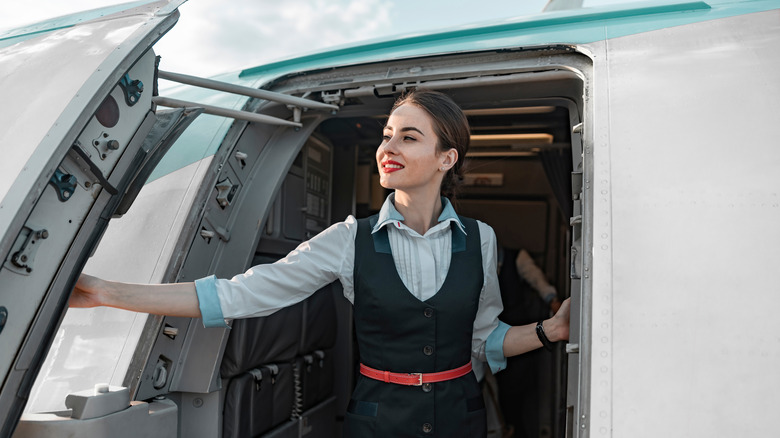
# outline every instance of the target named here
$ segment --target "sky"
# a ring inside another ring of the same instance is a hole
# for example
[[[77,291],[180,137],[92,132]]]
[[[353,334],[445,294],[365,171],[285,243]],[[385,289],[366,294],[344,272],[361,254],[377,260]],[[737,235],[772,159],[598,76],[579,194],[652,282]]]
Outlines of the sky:
[[[155,46],[155,52],[162,56],[161,69],[205,77],[256,66],[261,64],[332,47],[370,39],[424,32],[477,22],[492,22],[541,12],[548,0],[250,0],[190,0],[181,6],[179,22]],[[71,13],[122,3],[122,0],[35,0],[31,2],[5,0],[0,17],[0,31]],[[584,6],[625,2],[627,0],[588,0]]]

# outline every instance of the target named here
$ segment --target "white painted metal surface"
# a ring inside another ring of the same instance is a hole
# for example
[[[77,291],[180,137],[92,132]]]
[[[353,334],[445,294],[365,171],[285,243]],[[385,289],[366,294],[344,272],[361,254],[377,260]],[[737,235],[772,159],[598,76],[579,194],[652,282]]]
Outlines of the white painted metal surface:
[[[780,240],[780,179],[777,175],[780,159],[775,132],[780,112],[778,75],[780,56],[776,46],[780,32],[780,12],[771,11],[640,34],[594,44],[593,125],[593,273],[590,408],[585,424],[591,437],[694,437],[775,436],[775,390],[780,386],[777,306],[776,245]]]
[[[780,179],[776,175],[780,160],[773,131],[780,109],[777,75],[780,59],[776,46],[780,32],[780,13],[773,11],[661,30],[580,46],[594,61],[592,80],[587,86],[585,133],[586,187],[591,196],[585,214],[592,240],[582,279],[592,285],[592,295],[584,301],[590,327],[582,349],[588,376],[582,389],[588,403],[577,423],[577,436],[607,437],[706,436],[772,436],[775,430],[772,414],[774,389],[780,384],[778,337],[780,323],[775,316],[774,243],[780,241]],[[160,282],[210,159],[205,159],[146,185],[130,213],[112,223],[85,271],[105,278],[135,282]],[[98,380],[121,384],[147,316],[110,309],[74,310],[67,314],[28,405],[27,411],[61,410],[66,394],[90,387]],[[13,95],[30,99],[41,115],[0,107],[0,120],[26,124],[43,117],[52,124],[75,103],[47,88],[58,111],[37,100],[44,92]],[[19,148],[0,164],[0,199],[9,192],[2,175],[24,173],[27,160],[35,164],[38,150]],[[56,126],[49,133],[0,130],[2,145],[25,141],[56,148],[59,143],[45,136],[66,134]],[[138,25],[131,16],[121,19],[124,38],[132,35]],[[112,32],[95,22],[84,29],[109,39]],[[95,76],[83,83],[65,77],[72,93],[89,85]],[[94,69],[111,56],[108,45],[92,63]],[[62,31],[60,39],[85,37],[77,32]],[[0,212],[0,221],[9,220],[8,210]]]
[[[207,158],[146,184],[132,207],[122,218],[112,220],[99,246],[85,268],[86,273],[112,280],[136,283],[160,283],[181,232],[187,226],[185,219],[212,157]],[[108,382],[112,385],[121,386],[148,315],[103,307],[93,309],[70,309],[65,316],[31,393],[25,412],[44,412],[64,409],[65,397],[69,394],[93,387],[96,382]]]
[[[84,109],[137,45],[166,18],[163,12],[178,5],[180,1],[159,1],[108,17],[59,30],[0,49],[0,87],[3,91],[3,104],[0,108],[0,145],[3,155],[0,165],[0,230],[8,230],[16,213],[31,208],[24,202],[39,176],[49,170],[50,159],[62,144]],[[159,29],[157,37],[168,29]]]

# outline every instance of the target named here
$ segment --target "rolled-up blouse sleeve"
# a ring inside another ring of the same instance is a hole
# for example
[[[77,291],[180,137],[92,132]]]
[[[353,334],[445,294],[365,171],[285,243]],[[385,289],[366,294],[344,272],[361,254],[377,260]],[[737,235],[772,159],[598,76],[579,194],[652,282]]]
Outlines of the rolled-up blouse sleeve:
[[[285,257],[272,264],[258,265],[230,279],[218,279],[213,276],[206,277],[195,281],[196,290],[204,326],[209,327],[226,327],[225,319],[256,317],[269,315],[280,309],[300,302],[324,286],[338,279],[347,280],[351,287],[351,267],[354,261],[354,237],[358,223],[350,216],[346,221],[335,224],[311,239],[302,243]],[[349,275],[348,279],[343,278],[345,274]]]
[[[493,374],[506,368],[506,359],[503,353],[503,340],[510,326],[498,320],[498,316],[503,310],[497,275],[497,247],[495,234],[492,228],[486,224],[478,221],[482,253],[484,280],[480,298],[480,302],[474,325],[472,343],[472,355],[481,361],[487,361]]]

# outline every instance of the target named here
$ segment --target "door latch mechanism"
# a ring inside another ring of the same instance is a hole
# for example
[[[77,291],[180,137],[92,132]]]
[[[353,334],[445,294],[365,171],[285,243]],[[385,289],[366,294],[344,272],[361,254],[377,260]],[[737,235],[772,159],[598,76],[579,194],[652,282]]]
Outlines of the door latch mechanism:
[[[224,180],[218,182],[215,187],[217,190],[217,195],[216,199],[218,203],[222,209],[226,208],[231,202],[238,188],[238,185],[233,184],[229,178],[225,178]]]

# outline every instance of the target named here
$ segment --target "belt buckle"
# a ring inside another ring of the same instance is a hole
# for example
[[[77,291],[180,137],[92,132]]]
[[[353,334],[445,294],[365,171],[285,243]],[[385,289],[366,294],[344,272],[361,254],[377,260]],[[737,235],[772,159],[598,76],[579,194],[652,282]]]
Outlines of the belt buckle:
[[[418,382],[416,383],[412,383],[411,386],[422,386],[423,384],[423,373],[409,373],[410,376],[414,376],[418,377]]]

